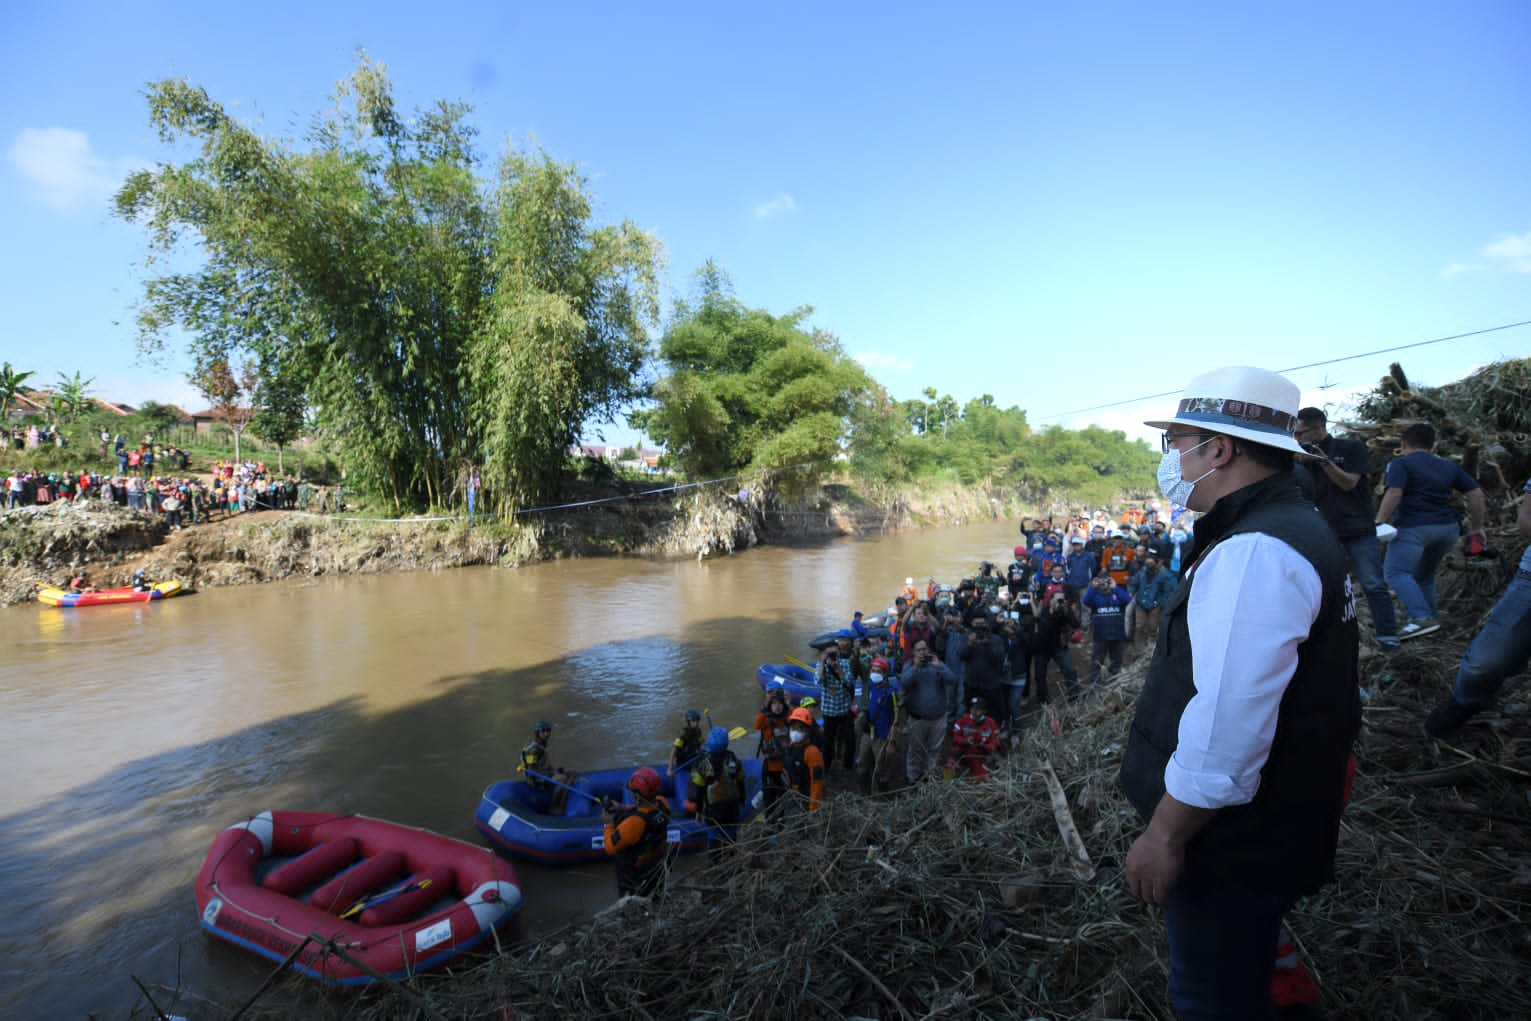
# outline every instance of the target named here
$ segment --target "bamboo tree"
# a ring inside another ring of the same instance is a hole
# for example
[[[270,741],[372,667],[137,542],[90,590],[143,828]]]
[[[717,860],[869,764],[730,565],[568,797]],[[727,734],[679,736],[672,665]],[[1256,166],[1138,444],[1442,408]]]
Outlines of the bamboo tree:
[[[233,119],[201,89],[174,79],[149,86],[151,119],[165,141],[194,143],[195,158],[133,175],[117,195],[118,213],[145,226],[154,258],[175,251],[183,232],[195,237],[206,257],[199,270],[151,279],[139,315],[139,345],[153,351],[177,325],[188,331],[200,362],[247,361],[299,381],[315,426],[359,482],[400,508],[439,502],[450,492],[457,465],[483,462],[488,486],[513,501],[555,492],[565,449],[594,416],[608,416],[638,392],[638,372],[649,351],[645,325],[657,319],[657,243],[628,224],[596,229],[583,178],[540,153],[507,152],[493,186],[482,180],[466,105],[442,102],[406,115],[397,109],[385,70],[364,60],[337,91],[336,106],[299,144],[261,137]]]

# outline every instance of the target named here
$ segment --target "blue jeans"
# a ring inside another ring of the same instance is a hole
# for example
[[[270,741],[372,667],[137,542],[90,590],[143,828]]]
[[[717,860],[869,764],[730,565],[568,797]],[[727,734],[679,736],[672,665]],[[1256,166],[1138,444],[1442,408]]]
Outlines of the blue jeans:
[[[1169,985],[1171,998],[1179,1021],[1264,1021],[1275,1018],[1271,997],[1271,984],[1281,920],[1297,898],[1253,892],[1200,874],[1188,863],[1169,895],[1165,910],[1170,949]]]
[[[1407,619],[1411,621],[1433,619],[1437,617],[1436,572],[1441,562],[1459,536],[1460,528],[1455,522],[1399,528],[1398,534],[1392,541],[1385,564],[1385,579],[1402,603]]]
[[[1346,538],[1341,540],[1370,608],[1376,637],[1384,644],[1394,644],[1397,640],[1397,621],[1391,593],[1383,577],[1381,545],[1375,534]]]
[[[1004,686],[1004,692],[1006,701],[1004,725],[1014,730],[1018,727],[1022,712],[1022,706],[1027,686],[1024,678],[1019,682],[1007,682]]]
[[[1492,706],[1504,680],[1525,668],[1531,659],[1531,571],[1521,570],[1512,580],[1504,595],[1491,611],[1483,627],[1474,638],[1462,660],[1453,689],[1454,700],[1465,706],[1481,710]]]

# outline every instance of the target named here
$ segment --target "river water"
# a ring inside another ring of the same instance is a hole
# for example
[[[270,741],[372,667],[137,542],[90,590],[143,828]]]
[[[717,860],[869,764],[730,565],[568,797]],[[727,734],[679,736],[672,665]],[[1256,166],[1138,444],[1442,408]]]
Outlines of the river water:
[[[423,827],[480,844],[471,821],[483,787],[512,773],[536,719],[552,720],[551,760],[585,770],[663,760],[686,707],[709,708],[716,725],[750,727],[761,697],[753,673],[760,662],[809,657],[808,637],[888,607],[907,575],[953,582],[983,559],[1006,563],[1017,534],[1013,522],[998,522],[793,548],[771,547],[711,561],[610,559],[288,582],[203,592],[155,604],[63,610],[35,605],[0,610],[0,744],[9,765],[0,807],[0,1018],[125,1017],[141,999],[132,978],[235,1004],[253,993],[273,965],[201,934],[191,884],[217,831],[267,808],[356,812]],[[511,936],[534,934],[605,906],[616,896],[609,867],[551,870],[517,862],[527,904]],[[195,1004],[181,1003],[176,1012],[199,1017]]]

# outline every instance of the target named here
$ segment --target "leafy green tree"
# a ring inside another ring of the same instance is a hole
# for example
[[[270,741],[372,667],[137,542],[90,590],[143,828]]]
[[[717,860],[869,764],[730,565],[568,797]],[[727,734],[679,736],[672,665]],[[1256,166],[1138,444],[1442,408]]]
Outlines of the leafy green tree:
[[[665,372],[652,388],[656,405],[632,416],[633,423],[664,444],[689,473],[714,476],[740,470],[812,465],[819,472],[840,450],[849,433],[852,413],[874,386],[859,364],[847,357],[832,334],[804,328],[811,309],[803,307],[781,317],[742,305],[729,291],[726,275],[711,261],[698,272],[699,298],[678,305],[672,324],[659,344]]]
[[[26,380],[36,374],[31,371],[20,372],[13,369],[11,363],[6,361],[0,369],[0,422],[8,418],[11,405],[15,398],[23,392]]]
[[[301,386],[316,427],[363,485],[399,506],[440,502],[463,463],[483,463],[485,488],[508,506],[555,490],[568,444],[593,417],[606,416],[640,393],[638,369],[649,354],[646,327],[657,322],[657,242],[631,225],[596,228],[584,178],[541,153],[507,152],[492,182],[482,180],[468,106],[444,101],[407,115],[397,108],[384,70],[363,60],[338,91],[335,113],[317,122],[301,145],[259,136],[232,118],[199,87],[174,79],[149,86],[150,119],[164,141],[194,146],[192,159],[132,175],[116,196],[118,214],[145,226],[153,259],[175,252],[184,234],[205,256],[200,269],[150,279],[139,314],[139,346],[154,351],[177,326],[190,334],[196,363],[277,365]]]
[[[173,407],[154,401],[145,401],[136,411],[136,421],[148,435],[158,435],[167,432],[182,421],[181,414]]]
[[[307,404],[302,381],[289,369],[269,365],[256,373],[256,382],[252,401],[254,416],[250,424],[253,431],[265,441],[276,445],[278,450],[278,472],[284,472],[284,452],[286,447],[303,435],[306,420]]]

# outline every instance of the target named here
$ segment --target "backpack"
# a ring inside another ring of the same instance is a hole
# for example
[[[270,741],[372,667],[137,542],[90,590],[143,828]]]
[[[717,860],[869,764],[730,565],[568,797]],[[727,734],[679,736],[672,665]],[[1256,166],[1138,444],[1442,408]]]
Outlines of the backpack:
[[[743,792],[735,777],[741,768],[736,756],[730,751],[724,754],[721,769],[716,768],[712,756],[707,756],[698,764],[697,773],[702,782],[707,804],[716,805],[735,803],[743,800]]]

